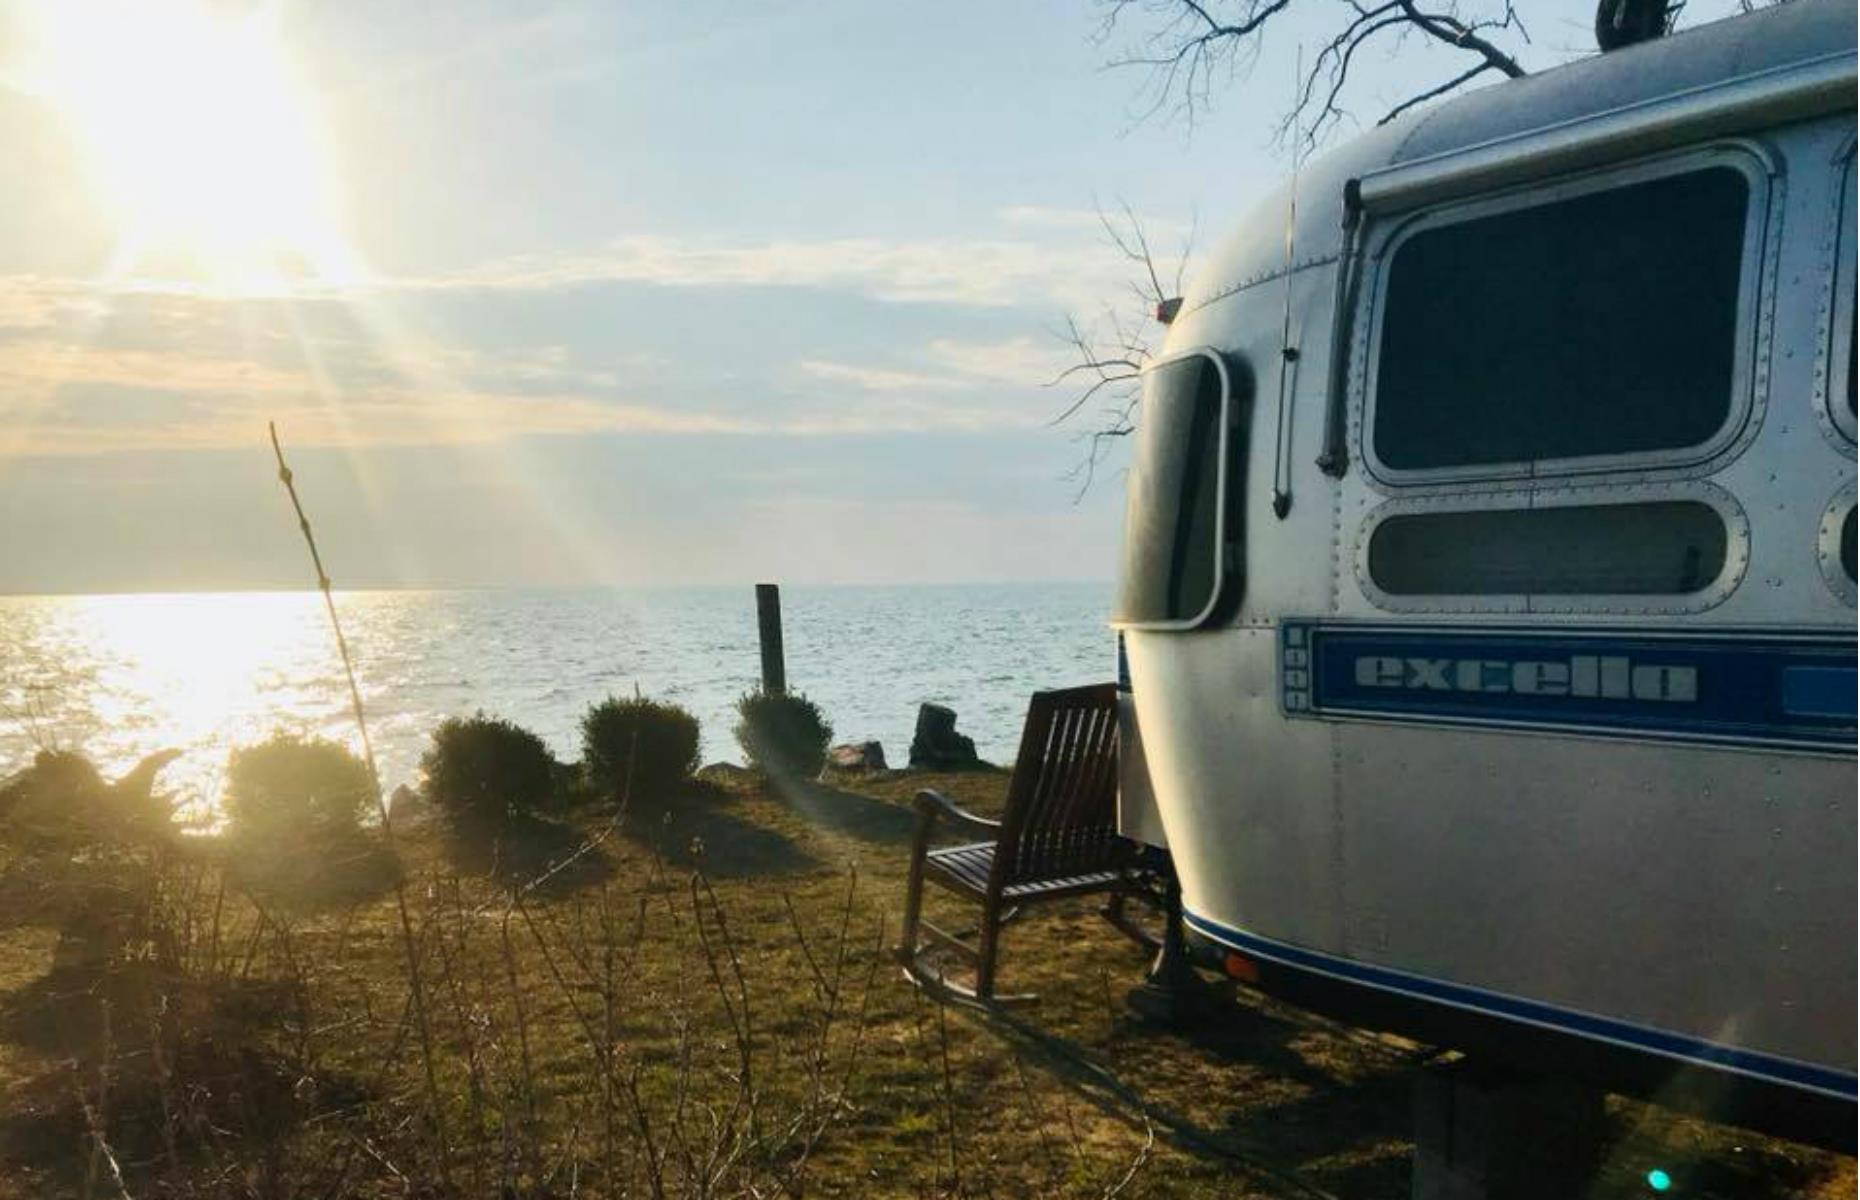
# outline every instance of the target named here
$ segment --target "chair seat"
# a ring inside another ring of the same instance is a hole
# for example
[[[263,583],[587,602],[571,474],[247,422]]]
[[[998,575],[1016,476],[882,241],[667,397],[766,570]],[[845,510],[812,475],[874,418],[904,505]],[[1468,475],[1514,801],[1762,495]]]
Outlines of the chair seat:
[[[994,863],[996,847],[994,843],[975,843],[929,851],[925,857],[926,875],[940,884],[955,891],[979,896],[985,894]],[[1125,874],[1115,867],[1008,883],[1003,889],[1003,899],[1024,900],[1056,897],[1078,892],[1098,891],[1118,882]]]

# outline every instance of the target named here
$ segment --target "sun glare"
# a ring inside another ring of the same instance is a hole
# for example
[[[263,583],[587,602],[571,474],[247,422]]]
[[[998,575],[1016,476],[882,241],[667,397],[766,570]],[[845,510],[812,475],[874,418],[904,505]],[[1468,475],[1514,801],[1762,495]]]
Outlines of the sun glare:
[[[71,119],[99,192],[121,226],[127,270],[137,273],[180,272],[211,285],[231,289],[272,288],[300,281],[332,282],[347,261],[332,218],[331,177],[313,105],[279,39],[277,21],[269,8],[231,19],[199,3],[60,3],[41,9],[40,90]]]

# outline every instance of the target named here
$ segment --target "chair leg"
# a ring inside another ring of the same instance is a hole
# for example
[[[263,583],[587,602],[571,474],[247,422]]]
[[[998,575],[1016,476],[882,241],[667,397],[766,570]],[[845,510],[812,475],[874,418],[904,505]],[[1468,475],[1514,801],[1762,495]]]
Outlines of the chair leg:
[[[984,903],[979,956],[976,972],[976,994],[982,1001],[993,999],[997,957],[1002,923],[996,902],[991,900]]]
[[[921,917],[924,883],[924,865],[927,839],[919,838],[920,845],[914,846],[908,872],[906,897],[899,944],[896,951],[898,960],[908,968],[915,962],[919,948],[919,925]]]
[[[911,923],[912,936],[897,950],[905,975],[914,984],[945,1000],[991,1007],[1017,1007],[1037,1003],[1039,996],[1032,994],[1001,994],[995,991],[996,966],[1001,930],[1001,919],[985,904],[978,948],[954,947],[948,944],[952,936],[940,932],[921,917],[920,911],[907,894],[906,920]],[[973,987],[949,977],[942,968],[926,960],[923,952],[938,943],[946,950],[955,949],[973,965]]]
[[[1148,952],[1154,952],[1161,948],[1162,940],[1139,926],[1126,912],[1126,906],[1131,894],[1128,886],[1122,886],[1112,893],[1110,899],[1100,914],[1116,929]],[[1137,897],[1149,902],[1151,898],[1139,892]]]

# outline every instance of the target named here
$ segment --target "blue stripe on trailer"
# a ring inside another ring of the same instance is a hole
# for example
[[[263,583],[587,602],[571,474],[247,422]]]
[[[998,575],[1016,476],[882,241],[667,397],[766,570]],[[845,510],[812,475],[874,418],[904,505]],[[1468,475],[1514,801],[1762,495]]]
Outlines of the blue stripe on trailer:
[[[1183,913],[1188,926],[1205,937],[1250,956],[1368,986],[1650,1052],[1667,1057],[1716,1067],[1848,1100],[1856,1099],[1855,1075],[1785,1058],[1727,1046],[1589,1013],[1334,956],[1247,933],[1190,912]]]
[[[1280,701],[1287,716],[1337,720],[1374,720],[1445,726],[1487,727],[1664,742],[1845,754],[1855,752],[1857,671],[1854,638],[1731,631],[1716,633],[1571,628],[1563,629],[1290,620],[1279,626]]]
[[[1782,673],[1783,710],[1789,715],[1830,718],[1844,718],[1851,723],[1857,716],[1856,671],[1853,667],[1798,667],[1786,667]]]

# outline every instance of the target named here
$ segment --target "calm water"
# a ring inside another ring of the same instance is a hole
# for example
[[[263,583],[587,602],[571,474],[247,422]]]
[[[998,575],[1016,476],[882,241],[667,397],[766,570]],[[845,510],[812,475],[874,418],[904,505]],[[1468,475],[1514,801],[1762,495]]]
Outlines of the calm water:
[[[83,750],[111,774],[155,750],[175,746],[186,753],[162,778],[182,799],[212,806],[228,750],[284,727],[356,743],[343,678],[319,597],[306,592],[0,598],[0,778],[26,764],[39,744]],[[684,705],[701,719],[704,760],[741,759],[731,733],[733,700],[759,679],[753,597],[750,587],[619,593],[599,590],[359,592],[338,595],[386,785],[411,782],[429,730],[443,717],[481,709],[532,727],[563,758],[579,757],[577,721],[590,702],[635,690]],[[880,739],[893,766],[904,765],[918,702],[950,703],[986,759],[1010,760],[1030,690],[1109,679],[1114,671],[1114,643],[1105,626],[1106,585],[785,588],[782,597],[789,684],[822,704],[840,741]]]

